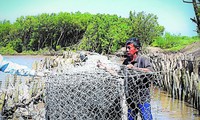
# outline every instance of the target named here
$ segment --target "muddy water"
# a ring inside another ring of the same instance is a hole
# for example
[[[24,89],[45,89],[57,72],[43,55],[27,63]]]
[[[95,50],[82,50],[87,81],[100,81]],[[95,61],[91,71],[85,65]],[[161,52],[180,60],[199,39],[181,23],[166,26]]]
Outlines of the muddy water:
[[[200,116],[198,115],[198,111],[195,109],[191,107],[186,103],[182,101],[180,101],[176,99],[172,99],[170,96],[170,95],[163,91],[158,89],[154,89],[151,103],[152,107],[152,112],[154,120],[200,120]]]

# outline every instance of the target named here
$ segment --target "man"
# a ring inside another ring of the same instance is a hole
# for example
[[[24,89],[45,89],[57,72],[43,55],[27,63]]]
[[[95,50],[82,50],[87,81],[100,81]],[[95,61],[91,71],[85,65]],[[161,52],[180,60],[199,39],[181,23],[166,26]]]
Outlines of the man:
[[[22,76],[38,76],[40,77],[45,75],[41,72],[37,72],[34,70],[29,69],[27,66],[20,65],[12,62],[10,61],[5,60],[2,56],[1,54],[0,57],[0,71],[11,74],[16,74]]]
[[[125,85],[126,95],[126,100],[128,104],[128,118],[129,120],[133,120],[137,118],[138,111],[140,114],[143,120],[150,120],[154,119],[152,118],[150,102],[150,91],[149,86],[150,88],[150,82],[149,78],[148,78],[150,74],[147,74],[152,71],[153,71],[150,61],[145,57],[140,55],[139,53],[141,46],[141,44],[138,38],[131,38],[126,41],[126,52],[127,56],[123,63],[127,68],[133,71],[133,73],[132,73],[135,77],[136,78],[132,77],[125,76],[128,77],[128,81],[124,81],[127,86]],[[113,75],[117,75],[119,73],[117,72],[111,68],[110,68],[100,61],[98,61],[97,66],[98,67],[104,69]],[[139,71],[137,76],[134,71]],[[142,73],[141,76],[139,73]],[[126,88],[127,87],[128,85],[128,88]]]
[[[128,91],[129,95],[127,96],[126,97],[128,105],[128,119],[130,120],[134,120],[135,117],[136,119],[136,115],[139,111],[143,120],[152,120],[151,108],[150,103],[150,89],[149,91],[150,84],[150,80],[148,80],[148,76],[138,76],[140,77],[138,81],[134,80],[133,78],[128,80],[128,89],[132,91]],[[153,71],[152,67],[150,62],[146,57],[139,55],[139,53],[141,46],[140,42],[138,38],[131,38],[127,40],[126,45],[126,51],[127,57],[124,61],[123,64],[127,66],[128,68],[138,70],[142,72],[149,72]],[[133,83],[136,82],[135,84]]]

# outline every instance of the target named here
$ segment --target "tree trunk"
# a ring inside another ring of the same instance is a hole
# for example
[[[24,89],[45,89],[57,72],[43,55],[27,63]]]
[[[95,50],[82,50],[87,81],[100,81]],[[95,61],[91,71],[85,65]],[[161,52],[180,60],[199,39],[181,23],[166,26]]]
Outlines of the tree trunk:
[[[200,2],[195,1],[197,0],[192,0],[192,2],[183,0],[184,3],[192,3],[193,5],[194,10],[196,18],[190,18],[197,26],[197,33],[200,33],[200,14],[198,13],[198,9],[199,9],[197,4],[200,4]],[[199,1],[200,0],[198,0],[198,1]]]

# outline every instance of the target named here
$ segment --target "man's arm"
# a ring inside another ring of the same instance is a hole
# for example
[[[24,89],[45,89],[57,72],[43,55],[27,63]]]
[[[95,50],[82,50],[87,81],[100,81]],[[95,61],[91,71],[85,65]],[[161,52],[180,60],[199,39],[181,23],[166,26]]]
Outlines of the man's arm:
[[[117,71],[109,67],[105,64],[100,61],[97,62],[97,67],[103,69],[108,72],[112,75],[117,76],[118,75]]]
[[[128,68],[138,70],[144,72],[153,72],[154,70],[153,71],[152,65],[149,59],[145,57],[141,57],[143,58],[141,59],[143,62],[142,67],[135,67],[134,65],[130,64],[127,65]]]
[[[136,67],[131,64],[128,64],[127,66],[128,68],[137,70],[145,72],[152,72],[152,70],[148,68],[140,68]]]

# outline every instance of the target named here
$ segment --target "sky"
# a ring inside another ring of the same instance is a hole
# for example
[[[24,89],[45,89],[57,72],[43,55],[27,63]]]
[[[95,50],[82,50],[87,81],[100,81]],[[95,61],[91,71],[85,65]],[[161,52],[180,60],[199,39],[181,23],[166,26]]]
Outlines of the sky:
[[[7,20],[14,22],[17,18],[21,16],[34,15],[38,15],[44,13],[49,13],[70,12],[68,13],[80,11],[82,13],[89,12],[87,13],[95,14],[99,13],[104,14],[102,13],[111,14],[115,14],[122,17],[128,17],[130,11],[141,12],[145,12],[146,14],[151,13],[158,16],[158,23],[165,27],[165,31],[175,35],[191,36],[195,36],[198,34],[195,32],[196,28],[196,24],[191,21],[190,18],[194,18],[195,16],[194,10],[192,4],[183,3],[183,0],[0,0],[0,21]]]

